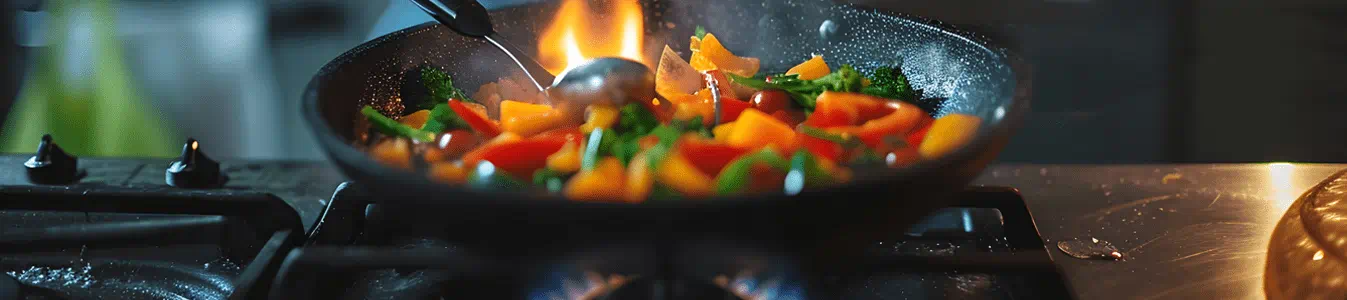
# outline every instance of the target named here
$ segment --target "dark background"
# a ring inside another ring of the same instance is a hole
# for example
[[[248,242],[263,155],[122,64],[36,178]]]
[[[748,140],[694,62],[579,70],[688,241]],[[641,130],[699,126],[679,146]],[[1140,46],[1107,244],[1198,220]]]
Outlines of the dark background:
[[[1275,161],[1316,162],[1347,162],[1347,100],[1347,89],[1342,72],[1347,65],[1347,1],[1035,0],[858,0],[859,4],[921,15],[980,30],[1013,43],[1034,66],[1033,113],[1000,159],[1005,162],[1071,163],[1258,162]],[[146,101],[165,111],[182,136],[195,136],[215,145],[214,156],[254,158],[322,159],[298,116],[298,95],[313,73],[331,58],[370,37],[428,20],[404,1],[194,0],[173,1],[129,0],[117,2],[121,38]],[[207,70],[212,76],[179,76],[182,72]],[[183,88],[183,80],[214,89]],[[518,1],[482,1],[489,7]],[[218,52],[221,47],[243,50]],[[176,56],[174,65],[164,62]],[[273,117],[257,118],[259,112]]]

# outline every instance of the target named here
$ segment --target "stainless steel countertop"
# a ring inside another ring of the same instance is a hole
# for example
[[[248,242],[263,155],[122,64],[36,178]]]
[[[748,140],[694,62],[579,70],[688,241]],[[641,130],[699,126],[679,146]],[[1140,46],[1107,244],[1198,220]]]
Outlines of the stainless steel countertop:
[[[1052,257],[1065,273],[1078,299],[1263,299],[1263,274],[1268,242],[1274,227],[1285,211],[1302,193],[1347,165],[1274,163],[1269,164],[1133,165],[997,165],[988,169],[975,183],[983,185],[1000,185],[1018,188],[1026,200],[1039,230],[1048,244]],[[1123,251],[1127,258],[1119,261],[1081,260],[1056,250],[1056,242],[1080,238],[1109,241]],[[1162,179],[1168,174],[1180,174],[1183,179],[1166,184]]]

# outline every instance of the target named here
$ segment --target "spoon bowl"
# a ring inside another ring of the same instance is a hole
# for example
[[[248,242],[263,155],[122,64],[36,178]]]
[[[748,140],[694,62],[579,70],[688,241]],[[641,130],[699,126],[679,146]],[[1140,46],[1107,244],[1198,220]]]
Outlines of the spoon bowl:
[[[574,118],[582,118],[584,109],[592,104],[603,104],[619,107],[628,103],[640,103],[636,101],[649,101],[656,96],[654,74],[650,68],[641,63],[623,58],[603,57],[589,60],[562,72],[547,90],[554,106]]]

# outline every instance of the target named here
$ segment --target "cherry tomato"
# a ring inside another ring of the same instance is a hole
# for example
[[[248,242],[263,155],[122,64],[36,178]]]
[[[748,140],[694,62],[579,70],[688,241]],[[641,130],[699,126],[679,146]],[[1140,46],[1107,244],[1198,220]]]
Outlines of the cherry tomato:
[[[478,136],[469,130],[458,129],[438,135],[435,145],[426,151],[425,156],[426,161],[440,161],[449,159],[466,153],[471,150],[479,144],[481,140]]]
[[[752,95],[751,102],[754,108],[769,114],[789,108],[791,99],[786,92],[778,90],[765,90],[757,92]]]

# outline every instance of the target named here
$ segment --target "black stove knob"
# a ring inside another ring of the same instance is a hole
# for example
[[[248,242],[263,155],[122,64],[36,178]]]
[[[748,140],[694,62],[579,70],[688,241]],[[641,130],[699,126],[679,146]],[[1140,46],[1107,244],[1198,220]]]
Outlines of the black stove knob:
[[[184,146],[181,156],[177,161],[172,162],[166,171],[166,183],[172,186],[186,188],[210,188],[222,186],[224,179],[221,173],[219,163],[207,157],[196,140],[189,138]]]
[[[68,154],[52,141],[52,135],[48,134],[43,136],[35,155],[24,163],[29,180],[34,183],[43,184],[65,184],[73,182],[78,179],[77,158]]]

